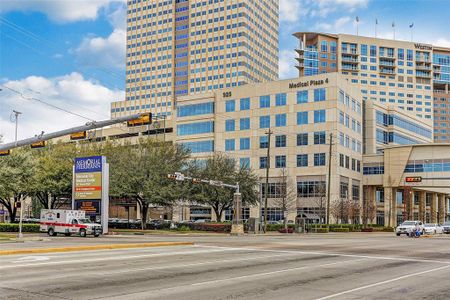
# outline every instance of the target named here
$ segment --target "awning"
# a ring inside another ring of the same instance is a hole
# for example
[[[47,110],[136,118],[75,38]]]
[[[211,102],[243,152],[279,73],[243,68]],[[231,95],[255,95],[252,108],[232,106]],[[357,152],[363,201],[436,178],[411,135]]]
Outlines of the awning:
[[[312,220],[320,220],[320,216],[314,213],[304,213],[297,215],[297,218],[302,218]]]

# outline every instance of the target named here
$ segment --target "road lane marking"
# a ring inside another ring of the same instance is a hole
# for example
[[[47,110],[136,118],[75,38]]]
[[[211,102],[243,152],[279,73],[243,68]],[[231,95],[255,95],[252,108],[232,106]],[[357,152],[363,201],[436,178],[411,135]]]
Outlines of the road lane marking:
[[[366,260],[366,258],[363,258],[359,259],[355,259],[336,262],[317,265],[311,265],[299,267],[283,269],[269,272],[259,273],[227,278],[223,279],[206,281],[192,284],[189,285],[194,286],[199,286],[203,285],[214,284],[229,281],[244,279],[255,277],[267,276],[270,275],[294,271],[311,268],[318,268],[332,266],[338,264],[346,263],[351,262],[355,262],[359,261]]]
[[[238,249],[250,251],[265,252],[286,253],[293,253],[309,255],[325,255],[341,257],[364,258],[370,259],[387,260],[405,261],[412,262],[436,263],[441,264],[450,264],[450,261],[421,259],[417,258],[393,257],[389,257],[364,255],[337,253],[318,251],[308,251],[286,250],[279,250],[267,249],[239,247],[210,246],[196,245],[196,247],[210,248],[214,248],[221,249],[221,248],[237,250]]]
[[[0,270],[7,269],[22,267],[29,267],[46,265],[69,264],[73,264],[91,262],[97,262],[115,260],[131,259],[140,258],[154,257],[167,256],[177,255],[194,254],[201,254],[221,252],[232,251],[237,251],[234,249],[217,249],[215,250],[210,250],[204,251],[206,250],[192,251],[184,251],[165,253],[155,253],[143,255],[125,256],[114,256],[101,258],[83,259],[53,261],[38,263],[24,264],[18,265],[0,266]],[[239,251],[245,251],[244,249]]]
[[[149,295],[149,293],[161,293],[168,292],[181,289],[201,287],[201,286],[220,283],[230,281],[232,281],[253,278],[254,277],[262,277],[282,273],[296,271],[305,269],[327,267],[340,264],[358,262],[358,261],[367,260],[365,257],[360,259],[351,259],[342,261],[323,264],[302,266],[303,267],[290,268],[268,272],[251,274],[247,275],[226,278],[222,279],[206,281],[194,283],[172,287],[142,291],[132,293],[122,294],[110,295],[106,297],[98,297],[92,299],[102,299],[106,298],[111,299],[120,298],[126,295],[132,299],[134,295],[142,294]],[[160,295],[156,295],[157,298],[161,297]]]
[[[50,257],[46,256],[24,256],[26,257],[22,257],[16,260],[12,261],[12,263],[26,263],[38,261],[45,261],[50,260]]]
[[[377,286],[378,286],[390,283],[408,278],[421,275],[446,269],[450,268],[449,264],[448,266],[443,266],[428,270],[405,275],[387,280],[367,285],[352,289],[341,292],[316,299],[317,300],[322,300],[334,298],[343,295],[362,290]]]

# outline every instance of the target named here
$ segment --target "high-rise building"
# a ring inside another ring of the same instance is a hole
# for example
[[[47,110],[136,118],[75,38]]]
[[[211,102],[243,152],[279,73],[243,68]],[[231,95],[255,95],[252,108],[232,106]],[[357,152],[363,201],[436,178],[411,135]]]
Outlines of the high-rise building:
[[[392,40],[342,34],[330,34],[311,32],[298,32],[293,35],[299,39],[297,66],[300,76],[305,76],[331,72],[338,72],[347,77],[351,83],[359,85],[364,100],[369,99],[379,103],[384,103],[388,106],[397,108],[417,117],[424,119],[429,126],[434,127],[434,142],[450,142],[450,104],[448,106],[450,78],[450,48],[437,47],[429,44]]]
[[[127,11],[126,90],[126,100],[112,103],[111,110],[112,117],[128,114],[151,111],[155,116],[171,116],[177,97],[239,86],[249,83],[270,81],[278,78],[278,0],[257,1],[229,0],[129,0]]]

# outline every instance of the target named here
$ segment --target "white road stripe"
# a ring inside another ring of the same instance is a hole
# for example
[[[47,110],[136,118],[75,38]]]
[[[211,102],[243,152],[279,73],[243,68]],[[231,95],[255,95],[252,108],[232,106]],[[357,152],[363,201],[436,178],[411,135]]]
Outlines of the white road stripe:
[[[408,278],[425,274],[438,271],[441,270],[450,268],[449,264],[448,266],[443,266],[436,268],[428,270],[410,274],[383,281],[367,285],[352,289],[341,292],[316,299],[317,300],[322,300],[334,298],[343,295],[369,288],[386,284],[401,280]]]
[[[252,251],[261,252],[289,253],[293,253],[309,255],[325,255],[341,257],[364,258],[370,259],[387,260],[401,261],[418,262],[431,263],[446,264],[450,264],[450,261],[444,260],[433,260],[413,258],[397,257],[376,256],[366,255],[349,254],[337,253],[318,251],[282,250],[265,249],[240,247],[231,247],[213,246],[209,246],[195,245],[198,247],[208,248],[227,249]]]
[[[66,260],[37,263],[21,264],[5,266],[0,266],[0,270],[7,269],[22,267],[29,267],[46,265],[69,264],[74,264],[90,262],[109,261],[114,260],[133,259],[137,258],[156,257],[177,255],[194,254],[214,253],[218,252],[237,251],[236,249],[228,249],[224,248],[224,249],[209,250],[189,251],[183,251],[164,253],[155,253],[142,255],[124,256],[126,255],[120,256],[113,256],[100,258],[82,259]],[[245,251],[244,249],[239,251]]]

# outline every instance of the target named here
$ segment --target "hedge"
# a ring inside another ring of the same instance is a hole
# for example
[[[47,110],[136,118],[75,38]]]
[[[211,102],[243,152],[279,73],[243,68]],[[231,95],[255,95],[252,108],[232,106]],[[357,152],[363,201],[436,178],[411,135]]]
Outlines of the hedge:
[[[284,229],[284,224],[267,224],[267,231],[279,231],[280,229]],[[288,228],[292,228],[295,229],[295,225],[293,224],[288,224],[287,226]]]
[[[329,231],[334,232],[349,232],[349,228],[343,228],[333,227],[329,229],[331,230]]]
[[[15,223],[0,223],[0,232],[19,232],[19,224]],[[22,224],[22,232],[31,232],[36,233],[34,232],[39,232],[40,226],[39,224]]]
[[[187,227],[191,230],[201,231],[218,232],[231,232],[231,224],[217,223],[187,223],[182,225]]]

